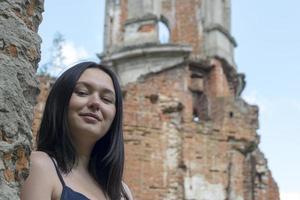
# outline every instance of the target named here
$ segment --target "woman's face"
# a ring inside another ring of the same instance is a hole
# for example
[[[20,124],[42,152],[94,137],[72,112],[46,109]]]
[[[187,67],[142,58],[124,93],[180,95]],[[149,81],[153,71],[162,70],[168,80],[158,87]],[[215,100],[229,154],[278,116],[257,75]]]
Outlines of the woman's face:
[[[89,68],[84,71],[77,82],[74,90],[69,102],[68,121],[70,128],[72,136],[76,139],[81,139],[90,138],[96,141],[104,136],[109,129],[114,119],[116,113],[116,109],[115,105],[116,97],[114,88],[112,80],[108,74],[101,70],[97,68]]]

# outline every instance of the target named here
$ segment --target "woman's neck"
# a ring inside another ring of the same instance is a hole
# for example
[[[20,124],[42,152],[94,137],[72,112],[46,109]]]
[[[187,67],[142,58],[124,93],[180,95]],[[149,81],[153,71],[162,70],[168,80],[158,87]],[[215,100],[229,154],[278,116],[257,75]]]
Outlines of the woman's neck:
[[[86,170],[88,169],[88,165],[90,160],[91,153],[95,144],[96,143],[92,143],[85,140],[84,140],[80,142],[75,142],[75,145],[77,154],[78,164],[76,168],[80,169],[84,169]]]
[[[91,156],[79,155],[78,156],[78,163],[76,168],[78,169],[87,170],[88,168],[90,157]]]

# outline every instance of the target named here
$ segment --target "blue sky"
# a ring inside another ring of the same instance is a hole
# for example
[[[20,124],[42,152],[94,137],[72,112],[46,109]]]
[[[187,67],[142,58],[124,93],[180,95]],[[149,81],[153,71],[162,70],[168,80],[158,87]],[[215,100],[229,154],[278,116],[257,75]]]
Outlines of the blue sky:
[[[261,142],[260,147],[266,156],[274,177],[279,185],[283,200],[300,200],[300,194],[300,150],[300,69],[299,65],[300,53],[300,28],[299,24],[300,16],[300,1],[296,0],[277,1],[266,0],[262,1],[256,0],[232,0],[232,33],[238,44],[235,53],[235,58],[239,72],[245,73],[247,84],[243,96],[249,103],[256,104],[260,106],[260,127],[258,131],[261,136]],[[41,65],[49,60],[53,38],[57,32],[61,33],[66,40],[63,51],[66,58],[63,65],[70,66],[79,60],[91,60],[98,61],[96,54],[102,52],[104,20],[104,0],[85,0],[84,2],[67,0],[60,1],[56,0],[46,0],[42,23],[40,27],[39,32],[43,40]],[[62,69],[56,69],[52,74],[59,74]]]
[[[269,0],[260,1],[256,0],[249,1],[233,0],[232,21],[232,31],[239,45],[236,49],[235,56],[239,71],[246,73],[247,85],[243,95],[245,99],[260,106],[260,127],[259,132],[261,136],[261,148],[268,159],[270,168],[275,178],[279,185],[284,200],[300,199],[300,156],[298,156],[300,149],[300,80],[299,76],[300,72],[299,60],[300,48],[300,28],[299,24],[300,14],[297,10],[300,6],[300,2],[296,0],[291,0],[276,2]]]

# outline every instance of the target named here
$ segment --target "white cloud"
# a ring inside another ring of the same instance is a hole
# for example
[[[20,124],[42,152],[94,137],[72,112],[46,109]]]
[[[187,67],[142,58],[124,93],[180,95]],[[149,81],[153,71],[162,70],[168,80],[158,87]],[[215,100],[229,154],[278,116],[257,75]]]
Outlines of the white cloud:
[[[87,51],[82,47],[78,47],[72,42],[68,42],[68,41],[63,45],[62,52],[64,59],[63,64],[66,66],[68,66],[77,62],[80,60],[87,58],[89,55]]]
[[[263,112],[265,113],[268,109],[269,111],[268,106],[270,102],[270,101],[259,94],[258,93],[256,90],[253,90],[245,94],[243,94],[243,98],[250,104],[258,105],[259,107],[259,109],[261,113]]]
[[[50,67],[49,69],[49,73],[53,76],[57,76],[59,75],[68,68],[78,62],[82,60],[88,59],[91,56],[85,48],[78,46],[71,41],[64,41],[62,45],[62,50],[61,48],[62,56],[61,54],[62,58],[61,60],[54,61],[54,66]]]
[[[300,193],[294,192],[282,192],[280,195],[280,199],[283,200],[300,200]]]

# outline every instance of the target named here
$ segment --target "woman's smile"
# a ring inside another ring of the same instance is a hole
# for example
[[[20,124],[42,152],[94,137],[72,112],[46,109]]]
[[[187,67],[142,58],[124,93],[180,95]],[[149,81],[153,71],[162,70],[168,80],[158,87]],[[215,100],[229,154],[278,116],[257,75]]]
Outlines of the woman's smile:
[[[100,117],[98,117],[100,116],[94,113],[88,112],[90,113],[81,113],[79,114],[86,122],[91,123],[96,123],[102,121]]]

